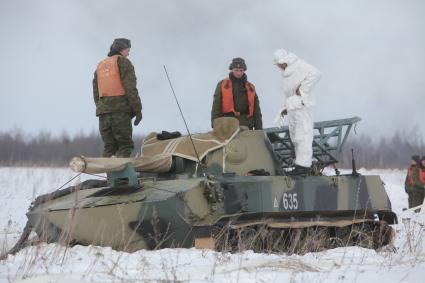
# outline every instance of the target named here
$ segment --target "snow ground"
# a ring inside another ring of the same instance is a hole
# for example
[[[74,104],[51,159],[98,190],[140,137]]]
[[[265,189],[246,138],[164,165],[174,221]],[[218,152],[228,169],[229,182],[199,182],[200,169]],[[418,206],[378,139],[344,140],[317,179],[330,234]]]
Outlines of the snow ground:
[[[404,191],[403,185],[406,172],[398,170],[361,170],[359,172],[365,175],[379,174],[385,183],[393,208],[399,218],[399,224],[393,226],[396,232],[395,248],[378,251],[355,247],[340,248],[316,253],[310,253],[303,256],[293,255],[256,254],[251,251],[233,254],[193,249],[165,249],[157,251],[140,251],[133,253],[118,252],[109,248],[77,246],[68,248],[55,244],[44,244],[26,248],[0,262],[0,282],[63,282],[68,283],[85,282],[269,282],[371,282],[381,280],[385,282],[425,282],[425,216],[402,211],[407,204],[407,196]],[[35,196],[55,190],[76,175],[66,168],[44,168],[29,167],[25,168],[0,168],[0,254],[12,246],[19,236],[26,222],[25,212]],[[77,178],[66,186],[94,177],[85,175]]]

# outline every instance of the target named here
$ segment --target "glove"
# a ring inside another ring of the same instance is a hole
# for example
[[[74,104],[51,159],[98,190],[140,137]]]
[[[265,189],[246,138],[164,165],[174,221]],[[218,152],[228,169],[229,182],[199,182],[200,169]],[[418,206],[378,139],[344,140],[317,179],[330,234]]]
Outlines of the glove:
[[[142,113],[140,113],[142,112],[138,113],[137,112],[136,117],[134,121],[134,126],[137,126],[140,122],[142,119]]]

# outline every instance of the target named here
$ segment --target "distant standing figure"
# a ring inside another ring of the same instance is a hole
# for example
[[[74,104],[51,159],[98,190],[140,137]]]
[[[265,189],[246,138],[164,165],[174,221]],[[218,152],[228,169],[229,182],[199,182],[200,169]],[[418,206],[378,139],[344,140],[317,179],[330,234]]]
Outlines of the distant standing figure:
[[[304,174],[309,173],[312,162],[313,123],[312,118],[312,112],[313,100],[311,97],[311,93],[314,86],[317,83],[321,76],[320,72],[316,68],[299,58],[294,54],[290,53],[283,49],[279,49],[274,54],[274,62],[276,66],[282,70],[283,82],[283,91],[286,99],[279,111],[276,122],[280,120],[284,115],[288,115],[288,120],[290,137],[295,147],[295,153],[296,157],[294,170],[287,174]]]
[[[251,129],[262,129],[262,116],[259,101],[255,87],[252,83],[248,81],[245,72],[248,69],[243,58],[234,58],[229,67],[230,72],[228,77],[225,78],[218,83],[214,95],[211,116],[211,125],[213,125],[213,120],[220,117],[227,116],[234,117],[239,120],[240,125],[245,126]]]
[[[131,118],[136,117],[133,125],[137,126],[142,119],[142,106],[136,85],[136,77],[134,67],[128,58],[131,46],[130,40],[123,38],[114,39],[107,57],[99,63],[94,74],[93,85],[93,95],[96,106],[96,114],[99,118],[99,130],[104,144],[103,157],[129,157],[134,147],[132,136],[132,131]]]
[[[415,183],[417,179],[419,165],[420,163],[420,159],[419,155],[413,155],[411,158],[411,164],[410,164],[408,169],[407,174],[405,181],[405,191],[408,195],[408,204],[409,208],[410,208],[414,207],[413,202],[414,204],[414,199]]]
[[[418,173],[415,181],[415,185],[412,192],[413,197],[412,198],[412,207],[420,206],[423,202],[425,197],[425,156],[422,156],[421,160],[420,161],[418,169]]]

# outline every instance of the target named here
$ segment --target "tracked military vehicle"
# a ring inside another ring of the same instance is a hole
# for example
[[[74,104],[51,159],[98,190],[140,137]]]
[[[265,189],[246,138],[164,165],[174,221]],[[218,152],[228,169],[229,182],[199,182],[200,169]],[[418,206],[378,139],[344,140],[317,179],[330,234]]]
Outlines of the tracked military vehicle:
[[[355,245],[376,249],[392,243],[393,231],[389,224],[397,223],[397,218],[391,209],[391,204],[379,176],[365,176],[358,174],[354,168],[352,174],[326,176],[322,173],[325,167],[335,165],[339,160],[342,148],[353,125],[361,119],[355,118],[315,123],[314,128],[315,133],[313,145],[314,164],[310,173],[302,175],[288,175],[287,171],[293,166],[294,150],[287,127],[252,131],[240,126],[235,118],[220,118],[215,120],[213,132],[160,140],[155,132],[144,139],[140,158],[89,158],[80,156],[73,158],[70,165],[73,170],[80,173],[106,173],[107,180],[88,180],[78,185],[39,197],[33,202],[27,214],[29,230],[35,231],[41,241],[74,244],[108,246],[118,250],[130,251],[174,247],[188,248],[192,247],[209,248],[221,251],[237,251],[249,249],[259,252],[277,252],[302,253],[349,245]]]

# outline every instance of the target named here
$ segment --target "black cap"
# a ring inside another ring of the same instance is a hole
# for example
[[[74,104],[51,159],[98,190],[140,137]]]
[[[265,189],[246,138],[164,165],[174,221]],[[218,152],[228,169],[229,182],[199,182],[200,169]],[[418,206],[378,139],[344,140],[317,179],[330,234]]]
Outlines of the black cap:
[[[108,56],[112,56],[113,55],[118,54],[123,50],[129,48],[131,48],[131,42],[129,39],[123,38],[118,38],[114,40],[110,48],[110,52],[109,52]]]
[[[231,63],[229,67],[229,70],[231,70],[235,68],[239,68],[244,70],[245,72],[247,69],[247,67],[243,58],[237,57],[238,58],[233,58]]]
[[[415,161],[418,165],[419,164],[421,159],[419,155],[413,155],[411,158],[411,160]]]

